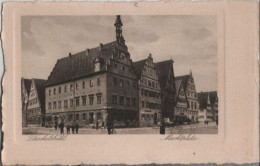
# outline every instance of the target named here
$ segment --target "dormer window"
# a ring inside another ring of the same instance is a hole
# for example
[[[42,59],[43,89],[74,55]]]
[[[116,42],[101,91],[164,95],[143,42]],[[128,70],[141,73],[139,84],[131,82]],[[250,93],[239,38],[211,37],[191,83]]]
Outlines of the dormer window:
[[[95,64],[95,72],[100,71],[100,64],[101,63],[97,62]]]

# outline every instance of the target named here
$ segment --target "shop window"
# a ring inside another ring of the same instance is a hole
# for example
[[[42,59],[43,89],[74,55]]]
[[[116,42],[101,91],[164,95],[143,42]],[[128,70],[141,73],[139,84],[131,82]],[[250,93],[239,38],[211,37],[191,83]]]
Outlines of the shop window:
[[[76,120],[79,120],[79,114],[77,112],[76,116]]]
[[[83,113],[82,116],[83,120],[86,120],[86,113]]]

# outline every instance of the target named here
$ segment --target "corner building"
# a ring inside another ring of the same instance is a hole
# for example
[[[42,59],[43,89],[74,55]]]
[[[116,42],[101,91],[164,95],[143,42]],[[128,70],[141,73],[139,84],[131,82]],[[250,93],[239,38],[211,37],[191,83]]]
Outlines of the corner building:
[[[100,126],[104,122],[113,121],[115,126],[136,126],[138,123],[138,102],[137,77],[134,71],[133,64],[122,34],[122,24],[120,16],[117,16],[114,25],[116,29],[116,41],[105,44],[99,44],[99,46],[91,49],[87,49],[81,52],[58,60],[53,70],[48,78],[45,91],[46,99],[46,121],[52,124],[55,122],[59,122],[63,121],[66,124],[71,124],[77,122],[81,126],[90,126],[94,124],[98,121]]]

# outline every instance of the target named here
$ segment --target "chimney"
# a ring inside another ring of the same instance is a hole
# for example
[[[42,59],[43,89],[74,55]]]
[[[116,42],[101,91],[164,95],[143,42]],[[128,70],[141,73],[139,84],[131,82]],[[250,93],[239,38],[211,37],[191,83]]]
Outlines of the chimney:
[[[101,44],[100,42],[99,48],[100,52],[102,50],[103,46],[102,42]]]
[[[70,60],[72,55],[70,52],[69,55]]]
[[[90,52],[90,49],[86,49],[86,55],[88,56]]]

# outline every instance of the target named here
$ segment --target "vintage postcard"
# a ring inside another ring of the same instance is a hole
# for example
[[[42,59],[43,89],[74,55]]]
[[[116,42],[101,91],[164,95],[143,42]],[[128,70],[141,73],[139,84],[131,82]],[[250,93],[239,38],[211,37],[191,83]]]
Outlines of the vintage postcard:
[[[35,3],[5,3],[3,10],[3,29],[2,36],[6,69],[3,85],[3,95],[4,141],[3,160],[4,164],[117,164],[179,163],[222,163],[229,162],[238,163],[259,161],[259,148],[254,148],[258,145],[258,94],[256,81],[259,74],[256,56],[258,49],[257,34],[257,15],[251,11],[257,11],[257,3],[252,2],[230,3],[217,2],[181,3],[171,2],[99,3],[90,2],[86,3],[75,2],[67,3],[47,3],[37,2]],[[246,11],[235,15],[240,9]]]

